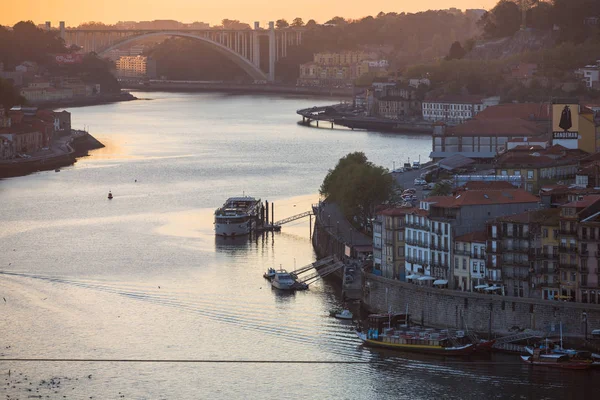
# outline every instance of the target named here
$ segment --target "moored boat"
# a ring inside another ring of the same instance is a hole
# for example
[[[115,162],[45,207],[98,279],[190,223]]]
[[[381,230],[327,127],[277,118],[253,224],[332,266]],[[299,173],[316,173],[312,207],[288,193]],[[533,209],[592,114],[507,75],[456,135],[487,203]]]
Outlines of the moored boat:
[[[243,196],[239,197],[232,197],[227,200],[222,207],[218,208],[215,212],[215,234],[220,236],[229,237],[233,237],[247,235],[255,228],[259,215],[259,210],[261,206],[260,199],[256,199],[248,196]]]
[[[447,356],[467,356],[472,354],[475,350],[476,346],[472,343],[462,344],[453,343],[451,338],[432,335],[420,335],[410,331],[401,331],[389,330],[382,334],[378,334],[376,330],[371,329],[366,332],[356,332],[357,335],[366,346],[376,347],[404,351]]]
[[[561,355],[556,354],[551,357],[538,357],[536,354],[528,356],[520,356],[521,359],[526,363],[530,365],[547,367],[565,369],[580,370],[584,370],[588,369],[592,367],[592,362],[581,360],[572,360],[569,356],[565,354]]]
[[[264,278],[270,280],[271,280],[275,277],[276,271],[274,268],[269,268],[263,275]]]
[[[334,315],[335,318],[345,320],[352,320],[353,316],[352,312],[346,309],[344,309],[344,310],[336,312]]]
[[[297,281],[293,274],[287,272],[286,270],[280,269],[281,270],[276,270],[274,275],[271,279],[271,285],[275,288],[281,290],[287,291],[304,290],[308,289],[308,285],[304,283]]]

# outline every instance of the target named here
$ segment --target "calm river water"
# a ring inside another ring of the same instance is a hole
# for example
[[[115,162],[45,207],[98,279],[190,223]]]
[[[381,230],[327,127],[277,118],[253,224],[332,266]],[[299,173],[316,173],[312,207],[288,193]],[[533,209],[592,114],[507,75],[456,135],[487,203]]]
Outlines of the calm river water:
[[[426,160],[431,147],[429,137],[309,128],[298,125],[295,109],[334,102],[326,99],[205,94],[141,93],[148,100],[72,109],[73,127],[86,127],[107,146],[58,173],[46,172],[0,181],[0,313],[0,394],[3,398],[148,399],[251,398],[429,399],[434,398],[580,398],[597,396],[600,374],[531,370],[511,355],[459,361],[374,351],[363,348],[350,330],[350,324],[330,318],[327,310],[340,305],[339,290],[333,283],[319,282],[307,291],[285,296],[272,290],[261,274],[272,265],[292,269],[314,261],[307,220],[286,225],[281,232],[245,241],[215,240],[211,213],[228,197],[244,193],[275,202],[275,217],[281,218],[308,210],[318,199],[318,188],[324,176],[340,157],[352,151],[364,151],[371,161],[389,168],[409,158]],[[235,363],[137,363],[92,361],[100,359],[127,360],[223,360]],[[5,358],[89,359],[85,362],[1,361]],[[245,361],[314,361],[304,364],[247,363]],[[110,189],[116,197],[111,202],[105,198]]]

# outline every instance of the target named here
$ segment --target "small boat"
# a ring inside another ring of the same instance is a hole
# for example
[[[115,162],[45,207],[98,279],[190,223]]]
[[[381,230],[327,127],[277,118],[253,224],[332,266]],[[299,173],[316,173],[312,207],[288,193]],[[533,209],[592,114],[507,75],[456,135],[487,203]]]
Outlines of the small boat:
[[[366,346],[376,347],[404,351],[447,356],[469,356],[475,351],[476,347],[473,343],[461,344],[453,344],[450,338],[438,336],[415,335],[414,332],[389,330],[381,335],[375,330],[370,329],[367,333],[356,331],[357,335]]]
[[[567,354],[561,355],[555,354],[550,357],[538,357],[535,354],[531,356],[520,356],[522,360],[526,363],[531,365],[548,367],[555,368],[565,369],[580,370],[584,370],[588,369],[592,367],[592,362],[587,361],[583,360],[572,360]]]
[[[109,199],[113,199],[113,196],[110,190],[108,194],[108,199],[111,200]]]
[[[55,172],[60,172],[60,170],[61,169],[57,168],[56,167]]]
[[[276,271],[271,281],[272,286],[278,289],[283,290],[293,290],[296,282],[288,272],[282,269]]]
[[[353,314],[349,310],[345,309],[335,314],[334,315],[335,318],[345,320],[352,320],[353,318]]]
[[[270,280],[271,280],[275,277],[276,271],[274,268],[269,268],[263,275],[264,278]]]

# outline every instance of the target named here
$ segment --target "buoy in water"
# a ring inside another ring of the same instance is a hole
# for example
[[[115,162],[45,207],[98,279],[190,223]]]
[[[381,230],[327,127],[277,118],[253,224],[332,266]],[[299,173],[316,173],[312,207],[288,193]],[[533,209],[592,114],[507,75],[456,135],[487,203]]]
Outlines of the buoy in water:
[[[112,191],[109,191],[108,198],[109,200],[113,198],[113,196],[111,192]]]

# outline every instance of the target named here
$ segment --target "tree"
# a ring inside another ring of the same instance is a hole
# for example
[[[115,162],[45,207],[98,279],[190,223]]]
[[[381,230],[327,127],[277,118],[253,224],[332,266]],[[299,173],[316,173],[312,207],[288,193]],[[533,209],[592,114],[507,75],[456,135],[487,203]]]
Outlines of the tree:
[[[368,222],[373,216],[375,206],[391,200],[394,195],[395,181],[386,169],[369,162],[365,154],[361,152],[355,152],[347,155],[339,160],[335,168],[328,172],[320,188],[320,194],[326,197],[328,201],[336,203],[349,221],[360,220],[363,227],[368,226]]]
[[[276,21],[276,25],[275,23],[277,29],[281,29],[289,27],[289,23],[284,19],[280,19]]]
[[[20,95],[16,88],[8,81],[0,78],[0,104],[5,110],[9,110],[16,105],[22,105],[26,103],[26,101],[24,97]]]
[[[483,28],[485,36],[489,38],[498,38],[511,36],[518,31],[521,25],[522,15],[519,6],[512,1],[504,0],[500,0],[500,2],[490,11],[483,15],[479,23]]]
[[[291,25],[293,27],[300,27],[304,26],[304,23],[302,18],[298,17],[295,17]]]
[[[317,24],[315,20],[314,19],[310,19],[306,24],[305,26],[308,28],[313,28],[317,26]]]
[[[334,26],[342,25],[346,25],[348,22],[342,17],[336,16],[325,23],[325,24],[330,25],[336,25]]]
[[[446,60],[461,59],[463,58],[466,53],[466,52],[460,43],[461,42],[455,41],[451,46],[448,56],[447,55]]]
[[[429,194],[429,196],[448,196],[452,194],[452,187],[449,183],[445,182],[440,182],[435,184],[433,188]]]

